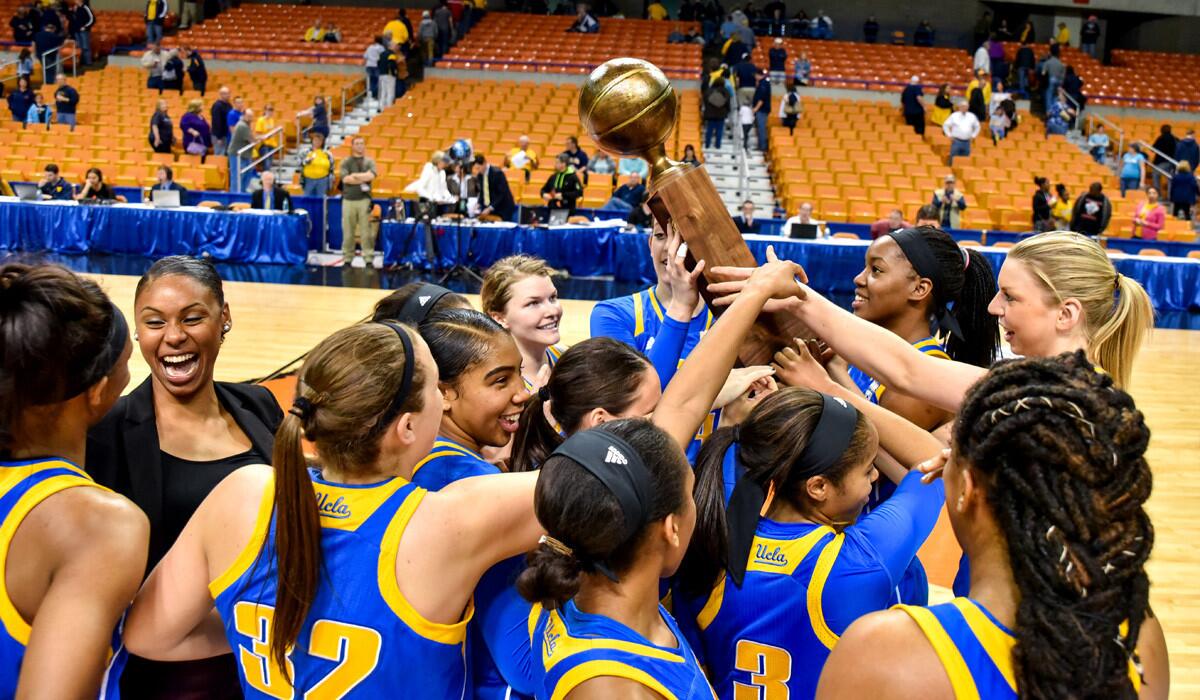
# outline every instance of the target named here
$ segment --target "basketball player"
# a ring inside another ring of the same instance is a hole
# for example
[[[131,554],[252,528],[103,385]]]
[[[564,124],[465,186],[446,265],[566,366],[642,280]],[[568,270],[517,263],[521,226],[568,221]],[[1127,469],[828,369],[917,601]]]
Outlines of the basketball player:
[[[545,366],[553,367],[566,348],[561,344],[560,324],[563,313],[552,277],[554,270],[542,259],[526,255],[514,255],[499,260],[488,269],[481,288],[481,304],[485,313],[510,332],[521,354],[521,370],[523,382],[528,390],[535,391],[539,386],[537,378]]]

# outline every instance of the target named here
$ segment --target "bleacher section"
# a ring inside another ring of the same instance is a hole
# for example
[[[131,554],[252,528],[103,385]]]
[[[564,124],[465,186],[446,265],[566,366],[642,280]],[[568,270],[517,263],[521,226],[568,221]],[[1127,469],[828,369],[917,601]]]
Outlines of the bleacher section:
[[[805,52],[812,64],[811,82],[814,86],[835,88],[900,90],[914,74],[920,76],[922,83],[933,85],[948,83],[955,87],[965,87],[971,78],[971,57],[961,50],[948,48],[928,48],[898,45],[821,41],[807,39],[785,39],[784,45],[788,52],[788,76],[792,74],[792,62]],[[766,68],[768,64],[767,51],[773,46],[774,38],[760,37],[751,57],[755,65]]]
[[[178,123],[190,100],[200,96],[194,91],[163,93],[162,99],[167,99],[177,141],[175,154],[155,154],[148,143],[149,121],[160,95],[145,87],[145,72],[139,69],[111,67],[81,76],[74,83],[80,94],[77,129],[71,133],[66,126],[54,124],[49,131],[36,128],[24,129],[7,119],[0,122],[0,177],[5,181],[38,181],[46,163],[56,162],[69,182],[81,183],[88,167],[101,167],[109,184],[121,186],[151,185],[158,163],[174,165],[177,181],[190,189],[224,190],[228,185],[226,158],[209,156],[203,165],[199,156],[183,154]],[[210,74],[210,90],[202,112],[207,121],[217,85],[229,85],[234,95],[241,95],[249,107],[259,112],[268,101],[275,105],[278,120],[290,142],[295,142],[294,113],[310,106],[313,96],[338,94],[347,78],[336,74],[272,73],[216,70]],[[48,103],[53,103],[54,85],[40,88]],[[333,103],[335,119],[341,106]]]
[[[475,152],[484,154],[492,165],[501,166],[505,156],[522,134],[528,135],[540,165],[527,184],[522,170],[507,171],[510,186],[518,204],[541,205],[539,190],[552,173],[554,156],[564,151],[567,136],[578,136],[581,148],[591,156],[597,147],[580,127],[577,112],[578,86],[498,81],[432,79],[419,84],[403,98],[358,132],[366,138],[368,153],[379,165],[380,177],[375,183],[374,194],[378,197],[400,197],[405,186],[415,179],[433,151],[447,149],[457,138],[471,139]],[[682,93],[679,123],[667,145],[669,156],[680,157],[684,145],[696,142],[700,127],[698,96],[694,90]],[[610,198],[612,186],[610,177],[591,176],[580,207],[599,207]],[[349,154],[349,143],[333,150],[339,160]]]
[[[115,11],[95,9],[95,24],[92,31],[91,43],[93,58],[111,54],[117,46],[128,46],[144,42],[145,38],[145,22],[142,13],[134,11]],[[28,4],[27,0],[0,0],[0,17],[11,18],[21,4]],[[13,41],[11,30],[5,29],[0,40],[0,49],[18,51],[24,47]],[[74,44],[69,41],[68,45]]]

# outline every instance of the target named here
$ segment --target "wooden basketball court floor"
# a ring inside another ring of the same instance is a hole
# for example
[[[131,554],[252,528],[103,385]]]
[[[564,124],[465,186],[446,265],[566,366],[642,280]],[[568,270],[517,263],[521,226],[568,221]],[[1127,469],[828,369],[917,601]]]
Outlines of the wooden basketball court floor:
[[[1200,331],[1156,330],[1137,360],[1132,391],[1153,433],[1148,456],[1156,479],[1149,508],[1156,530],[1156,542],[1150,566],[1152,604],[1166,631],[1171,656],[1174,697],[1200,699],[1200,409]],[[227,282],[225,287],[233,324],[215,369],[217,380],[238,381],[263,376],[303,353],[328,334],[362,319],[389,290]],[[933,583],[948,586],[958,557],[944,519],[922,553]],[[588,317],[594,301],[564,300],[563,341],[570,344],[588,337]],[[132,321],[136,277],[93,275]],[[136,348],[130,366],[133,389],[147,376],[149,370]]]

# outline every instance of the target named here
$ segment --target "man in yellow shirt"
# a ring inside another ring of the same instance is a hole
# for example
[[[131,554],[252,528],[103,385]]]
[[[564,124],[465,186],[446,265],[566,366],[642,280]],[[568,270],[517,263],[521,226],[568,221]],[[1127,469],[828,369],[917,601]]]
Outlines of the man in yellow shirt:
[[[662,3],[657,1],[650,4],[647,9],[647,15],[650,20],[666,20],[669,16],[669,12]]]
[[[254,138],[260,142],[258,153],[260,157],[279,145],[279,133],[277,133],[267,138],[267,134],[275,129],[277,125],[275,118],[273,105],[268,103],[265,107],[262,115],[254,123]],[[271,169],[272,157],[268,155],[266,160],[262,164],[264,170]]]
[[[1055,36],[1056,42],[1061,45],[1069,45],[1071,36],[1070,31],[1065,22],[1060,22],[1058,26],[1058,30]]]
[[[518,147],[511,149],[504,159],[504,168],[516,168],[524,170],[525,182],[530,181],[532,171],[537,168],[537,154],[530,146],[529,136],[523,135],[518,138]]]
[[[324,40],[325,32],[324,26],[322,20],[318,18],[315,22],[313,26],[306,31],[304,39],[307,42],[320,42]]]
[[[401,20],[404,14],[404,9],[399,9],[397,18],[388,22],[383,29],[383,33],[390,35],[391,39],[399,46],[405,45],[409,40],[409,33],[407,27]]]

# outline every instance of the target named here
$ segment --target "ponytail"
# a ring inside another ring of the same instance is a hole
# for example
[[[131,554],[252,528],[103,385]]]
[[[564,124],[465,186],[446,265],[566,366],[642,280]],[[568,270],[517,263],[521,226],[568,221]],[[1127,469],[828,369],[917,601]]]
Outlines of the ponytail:
[[[542,391],[534,393],[525,405],[520,416],[518,429],[513,437],[510,467],[511,472],[524,472],[536,470],[563,441],[564,439],[547,419],[546,412],[548,405],[541,397]]]
[[[314,490],[303,451],[302,440],[304,429],[301,419],[291,413],[285,415],[275,437],[272,460],[275,472],[274,483],[274,496],[276,520],[275,546],[278,566],[276,601],[271,630],[271,657],[285,675],[289,675],[286,659],[289,650],[296,642],[317,592],[322,559],[321,546],[321,529]]]
[[[1147,333],[1154,327],[1154,313],[1152,303],[1146,291],[1137,281],[1127,276],[1118,274],[1116,285],[1116,300],[1111,314],[1094,334],[1091,355],[1094,361],[1111,374],[1119,387],[1127,387],[1131,379],[1133,360]]]
[[[560,609],[565,602],[575,597],[580,588],[583,571],[582,565],[574,555],[565,549],[560,549],[550,542],[543,540],[538,547],[527,555],[527,567],[517,581],[518,592],[527,600],[539,604],[546,609]]]
[[[992,266],[986,257],[972,248],[963,248],[969,262],[964,270],[962,287],[951,311],[961,330],[962,335],[950,334],[945,343],[947,353],[952,359],[985,368],[989,367],[997,358],[1000,345],[999,325],[996,317],[988,313],[988,307],[997,292],[996,278]]]
[[[680,566],[680,579],[683,593],[692,597],[706,596],[718,582],[728,565],[728,530],[725,495],[725,464],[729,451],[735,449],[735,429],[730,427],[721,427],[706,440],[697,458],[694,491],[696,510],[696,521],[690,546]]]

